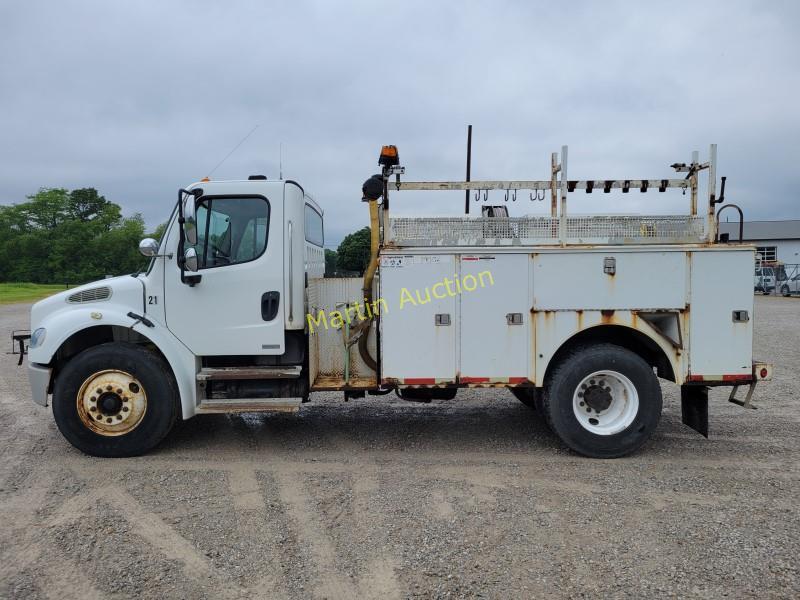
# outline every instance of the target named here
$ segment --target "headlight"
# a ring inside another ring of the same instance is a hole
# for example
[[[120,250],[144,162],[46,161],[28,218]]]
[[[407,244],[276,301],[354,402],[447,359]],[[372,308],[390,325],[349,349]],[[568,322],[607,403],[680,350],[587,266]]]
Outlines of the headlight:
[[[46,328],[37,328],[32,334],[30,339],[29,348],[35,348],[40,346],[44,342],[46,335]]]

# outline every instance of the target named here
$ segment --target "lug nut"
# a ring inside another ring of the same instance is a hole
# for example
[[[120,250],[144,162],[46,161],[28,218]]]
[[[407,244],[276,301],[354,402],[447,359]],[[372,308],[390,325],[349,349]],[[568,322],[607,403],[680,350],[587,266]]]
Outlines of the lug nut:
[[[122,409],[122,411],[126,412],[130,409],[127,406],[123,406]]]
[[[580,400],[579,405],[583,407],[585,404],[582,400],[581,402]]]
[[[95,411],[97,410],[95,406],[91,406],[89,410],[94,412]]]

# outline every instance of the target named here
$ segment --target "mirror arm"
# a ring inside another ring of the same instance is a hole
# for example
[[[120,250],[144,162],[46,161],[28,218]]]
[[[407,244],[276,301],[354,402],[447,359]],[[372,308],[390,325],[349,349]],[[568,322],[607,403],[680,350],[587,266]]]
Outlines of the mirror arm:
[[[180,189],[178,193],[178,218],[179,242],[177,252],[177,263],[180,269],[180,279],[182,284],[187,284],[185,276],[185,260],[184,256],[185,236],[183,226],[184,222],[183,197],[185,190]]]
[[[182,283],[192,287],[201,281],[202,277],[201,275],[186,276],[184,252],[185,242],[185,234],[183,226],[185,222],[183,206],[184,195],[192,195],[195,199],[200,197],[203,193],[202,189],[197,188],[192,190],[179,189],[178,194],[178,213],[179,235],[179,240],[177,256],[177,260],[180,270],[180,279]]]
[[[190,287],[194,287],[197,284],[202,280],[202,275],[196,274],[197,275],[182,276],[182,282],[186,284]]]

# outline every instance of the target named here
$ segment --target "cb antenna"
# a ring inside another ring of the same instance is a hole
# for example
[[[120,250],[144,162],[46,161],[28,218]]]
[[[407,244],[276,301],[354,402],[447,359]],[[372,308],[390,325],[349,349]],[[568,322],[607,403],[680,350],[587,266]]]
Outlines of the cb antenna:
[[[259,126],[257,123],[236,145],[208,174],[206,177],[210,177],[235,151],[252,135]]]

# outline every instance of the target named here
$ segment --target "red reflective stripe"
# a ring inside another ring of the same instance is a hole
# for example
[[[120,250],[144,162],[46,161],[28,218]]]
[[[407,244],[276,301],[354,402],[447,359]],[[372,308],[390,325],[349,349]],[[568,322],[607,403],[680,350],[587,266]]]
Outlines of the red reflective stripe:
[[[436,382],[435,378],[406,378],[401,381],[402,384],[409,385],[434,385]]]
[[[722,378],[723,381],[748,381],[752,380],[752,375],[748,374],[742,375],[723,375]]]
[[[462,261],[477,261],[480,259],[477,257],[462,257]]]
[[[700,375],[690,375],[687,377],[687,381],[697,382],[710,381],[708,382],[719,381],[750,381],[754,378],[749,374],[730,374],[726,375],[710,375],[706,376]]]
[[[489,383],[491,378],[485,377],[469,377],[463,376],[459,378],[461,383]]]
[[[526,377],[510,377],[509,379],[509,383],[516,383],[514,384],[521,383],[525,383],[529,381]]]

